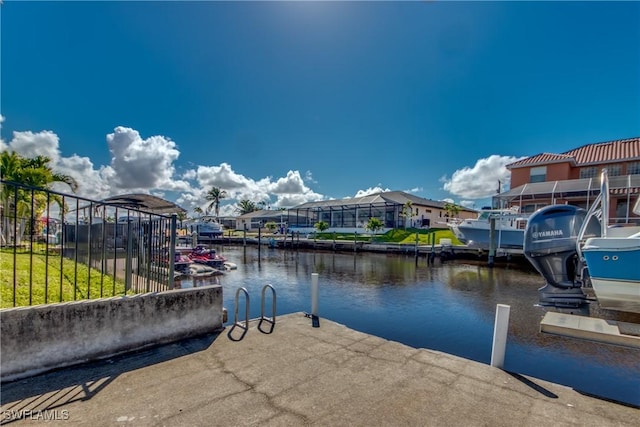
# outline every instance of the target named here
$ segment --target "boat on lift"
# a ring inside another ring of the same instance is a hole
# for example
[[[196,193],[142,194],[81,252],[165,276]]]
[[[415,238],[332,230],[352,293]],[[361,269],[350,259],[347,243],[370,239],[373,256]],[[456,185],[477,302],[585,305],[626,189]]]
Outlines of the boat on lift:
[[[571,205],[552,205],[540,209],[529,218],[524,237],[524,254],[545,280],[545,286],[539,289],[541,304],[562,307],[576,307],[587,302],[586,289],[591,288],[600,306],[607,309],[640,313],[640,225],[609,225],[609,191],[607,171],[603,169],[601,177],[601,191],[594,203],[588,211]],[[640,199],[632,211],[640,216]]]
[[[491,226],[491,222],[494,221],[494,228],[496,235],[494,242],[496,248],[511,249],[523,249],[524,233],[527,222],[527,216],[519,212],[519,207],[515,206],[507,209],[489,209],[479,211],[477,218],[471,219],[465,219],[447,223],[447,224],[456,237],[463,243],[471,247],[487,250],[490,246]]]

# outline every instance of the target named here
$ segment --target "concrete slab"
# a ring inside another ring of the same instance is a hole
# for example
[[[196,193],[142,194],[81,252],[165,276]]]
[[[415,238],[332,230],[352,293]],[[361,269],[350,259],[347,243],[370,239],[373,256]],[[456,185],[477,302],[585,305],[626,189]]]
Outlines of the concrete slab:
[[[301,312],[279,317],[271,334],[260,333],[254,321],[242,341],[233,341],[224,333],[195,338],[131,354],[69,368],[2,385],[2,422],[20,425],[41,425],[46,416],[55,424],[103,426],[246,426],[250,425],[269,426],[325,425],[330,426],[481,426],[600,425],[637,426],[638,409],[584,395],[567,387],[507,372],[476,362],[434,351],[414,348],[358,332],[324,319],[316,329]]]
[[[631,324],[596,318],[555,312],[547,312],[540,324],[540,328],[541,332],[580,339],[618,345],[635,348],[640,348],[640,337],[637,333],[633,334],[638,329]]]

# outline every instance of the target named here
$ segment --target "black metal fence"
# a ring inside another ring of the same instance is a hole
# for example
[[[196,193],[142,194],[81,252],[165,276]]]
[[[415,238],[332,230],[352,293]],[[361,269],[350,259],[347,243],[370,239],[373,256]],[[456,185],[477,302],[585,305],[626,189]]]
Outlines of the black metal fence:
[[[162,215],[133,208],[120,206],[44,189],[1,180],[0,197],[0,279],[2,308],[107,297],[172,289],[174,280],[174,258],[176,231],[176,215]]]

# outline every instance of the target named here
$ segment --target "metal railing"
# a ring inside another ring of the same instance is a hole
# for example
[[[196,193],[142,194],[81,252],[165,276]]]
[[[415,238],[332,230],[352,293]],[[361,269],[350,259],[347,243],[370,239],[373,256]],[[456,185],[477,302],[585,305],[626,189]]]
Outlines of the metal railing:
[[[176,224],[176,215],[169,216],[121,206],[3,180],[0,189],[0,266],[1,304],[2,308],[107,297],[173,289]]]

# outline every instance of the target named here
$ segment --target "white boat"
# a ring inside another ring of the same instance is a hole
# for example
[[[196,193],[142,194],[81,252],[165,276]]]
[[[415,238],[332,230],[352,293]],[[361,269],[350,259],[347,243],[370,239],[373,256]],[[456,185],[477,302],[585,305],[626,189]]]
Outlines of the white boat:
[[[494,244],[496,249],[523,249],[524,232],[527,222],[527,217],[519,212],[519,208],[517,206],[507,209],[480,210],[476,219],[466,219],[447,224],[457,238],[463,243],[471,247],[476,247],[482,249],[489,249],[490,241],[491,221],[495,221],[495,231]]]
[[[225,269],[228,270],[233,270],[237,269],[237,264],[233,263],[234,262],[225,261],[224,264]]]
[[[539,290],[541,303],[559,306],[577,306],[587,301],[585,290],[591,287],[600,306],[607,309],[640,313],[640,226],[628,224],[609,224],[609,189],[606,168],[601,175],[601,191],[594,203],[588,211],[569,205],[553,205],[542,208],[530,217],[525,234],[524,247],[524,254],[545,279],[546,285]],[[640,199],[632,210],[636,215],[640,215]]]
[[[592,287],[600,306],[607,309],[640,313],[640,226],[634,226],[612,227],[608,225],[608,210],[600,208],[604,206],[609,207],[608,198],[609,191],[607,173],[606,168],[602,173],[602,184],[600,206],[592,209],[587,216],[586,221],[590,220],[591,216],[598,217],[601,225],[600,236],[587,238],[581,245],[585,233],[582,229],[578,242],[578,252],[582,257],[586,266]],[[640,215],[640,197],[632,210],[635,214]]]
[[[197,219],[185,222],[184,227],[192,238],[195,237],[196,241],[192,243],[196,246],[199,241],[207,241],[222,237],[224,230],[222,225],[218,223],[215,217],[209,216],[203,216]]]
[[[195,263],[188,266],[185,272],[186,275],[190,277],[207,277],[215,275],[220,275],[224,274],[224,272],[215,268],[202,264]]]

